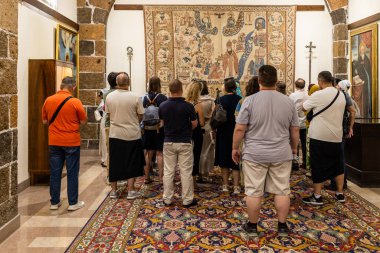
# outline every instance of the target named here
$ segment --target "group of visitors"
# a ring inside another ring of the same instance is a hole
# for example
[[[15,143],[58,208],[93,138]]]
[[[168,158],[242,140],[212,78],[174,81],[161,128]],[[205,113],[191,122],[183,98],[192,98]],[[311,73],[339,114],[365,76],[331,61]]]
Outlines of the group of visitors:
[[[220,166],[222,179],[221,191],[237,195],[241,193],[241,186],[244,186],[245,198],[249,220],[242,228],[251,236],[258,236],[257,226],[262,200],[264,193],[270,193],[275,195],[274,201],[278,216],[278,230],[280,235],[289,233],[286,221],[290,206],[290,176],[294,159],[300,156],[299,147],[299,140],[301,140],[302,168],[310,168],[314,191],[311,196],[303,198],[304,203],[315,205],[323,205],[321,193],[323,182],[330,180],[335,182],[336,198],[340,203],[345,201],[343,190],[345,180],[344,151],[344,138],[352,137],[355,110],[347,91],[349,87],[348,81],[341,81],[335,86],[335,81],[330,72],[324,71],[318,75],[318,85],[314,84],[314,90],[320,89],[309,96],[305,90],[305,81],[300,78],[295,81],[296,91],[287,97],[286,85],[277,81],[277,69],[266,64],[259,69],[258,76],[253,77],[247,84],[245,98],[236,94],[237,85],[234,78],[224,79],[223,96],[217,95],[216,100],[210,96],[206,81],[193,80],[184,92],[182,81],[175,79],[168,84],[169,92],[168,97],[161,93],[161,80],[157,77],[149,78],[148,91],[143,97],[129,90],[130,79],[127,73],[111,73],[108,78],[111,89],[107,91],[102,89],[104,106],[98,107],[103,123],[106,137],[101,140],[108,145],[109,155],[108,162],[106,154],[102,158],[102,165],[109,167],[108,178],[112,189],[109,196],[114,199],[120,197],[117,181],[127,180],[127,199],[135,199],[142,196],[134,187],[136,177],[144,176],[146,185],[151,183],[153,163],[157,163],[158,175],[156,180],[163,183],[163,205],[168,206],[174,205],[174,181],[178,169],[182,187],[181,199],[183,207],[188,208],[198,204],[193,193],[198,184],[207,181],[210,172],[214,171],[214,166]],[[61,123],[68,114],[59,114],[53,125],[52,115],[62,100],[69,96],[69,92],[65,91],[68,82],[66,77],[62,83],[62,91],[46,100],[43,110],[44,123],[49,123],[50,154],[58,153],[57,146],[64,146],[59,152],[69,152],[65,149],[72,144],[54,142],[54,132],[63,130]],[[50,157],[52,170],[51,183],[51,209],[57,209],[61,203],[59,197],[58,174],[62,170],[64,154],[58,158]],[[75,131],[79,130],[79,122],[84,123],[86,118],[79,105],[80,101],[74,98],[69,100],[73,105],[63,107],[79,117],[76,121]],[[77,192],[72,192],[76,197],[69,198],[70,206],[85,204],[77,202]],[[76,163],[74,171],[78,172],[80,166]],[[77,144],[78,157],[76,162],[79,163],[79,144]],[[233,186],[229,186],[230,172]],[[306,134],[309,141],[308,148]]]

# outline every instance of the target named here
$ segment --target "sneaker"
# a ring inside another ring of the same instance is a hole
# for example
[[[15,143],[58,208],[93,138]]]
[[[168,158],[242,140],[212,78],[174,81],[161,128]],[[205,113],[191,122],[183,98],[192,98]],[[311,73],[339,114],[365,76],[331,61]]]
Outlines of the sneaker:
[[[228,185],[223,185],[222,187],[222,191],[225,192],[229,192]]]
[[[257,224],[255,225],[249,222],[248,222],[246,223],[242,226],[242,227],[244,231],[249,235],[247,236],[254,237],[258,237],[259,235],[257,227]]]
[[[68,210],[69,211],[74,211],[79,209],[83,207],[84,207],[85,203],[84,201],[79,201],[74,205],[69,205]]]
[[[50,210],[57,210],[62,204],[61,200],[59,203],[54,205],[52,203],[50,206]]]
[[[116,191],[114,191],[112,190],[109,195],[110,199],[115,199],[119,198],[119,193]]]
[[[233,194],[236,195],[240,194],[241,193],[241,189],[240,186],[234,186],[234,189]]]
[[[131,200],[142,197],[142,194],[136,191],[130,191],[129,193],[128,191],[127,199],[130,200]]]
[[[168,203],[164,201],[163,202],[166,207],[168,207],[173,206],[173,202]]]
[[[335,196],[336,200],[341,203],[344,203],[345,202],[345,198],[344,194],[341,193],[337,194],[336,192]]]
[[[335,191],[337,190],[337,188],[335,184],[331,184],[327,185],[324,187],[326,190]]]
[[[127,180],[121,180],[123,181],[118,181],[117,184],[118,187],[123,187],[127,185]]]
[[[286,223],[285,224],[285,225],[278,226],[278,235],[281,236],[288,236],[289,232],[289,229]]]
[[[309,197],[303,198],[302,201],[307,204],[318,205],[323,205],[322,197],[316,198],[314,194]]]
[[[191,203],[184,205],[182,206],[185,208],[189,208],[193,206],[197,205],[197,200],[195,199],[193,199]]]

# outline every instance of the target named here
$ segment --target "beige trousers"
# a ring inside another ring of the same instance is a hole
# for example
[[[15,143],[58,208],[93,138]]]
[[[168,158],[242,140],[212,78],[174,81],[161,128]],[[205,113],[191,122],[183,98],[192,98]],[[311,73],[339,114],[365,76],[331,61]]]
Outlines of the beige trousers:
[[[208,123],[205,127],[205,133],[203,136],[203,143],[202,148],[199,165],[200,167],[200,175],[203,176],[208,176],[209,172],[213,169],[214,165],[214,161],[215,145],[211,137],[211,134],[212,130]]]
[[[107,178],[109,175],[109,133],[110,129],[109,127],[105,127],[106,144],[107,150],[107,155],[108,153],[107,158]]]
[[[163,150],[164,162],[163,184],[164,190],[163,195],[163,199],[166,204],[171,204],[174,193],[174,180],[177,163],[179,168],[180,172],[182,188],[182,197],[183,205],[189,204],[193,201],[194,195],[194,189],[192,173],[193,165],[193,149],[191,143],[177,143],[165,142]]]

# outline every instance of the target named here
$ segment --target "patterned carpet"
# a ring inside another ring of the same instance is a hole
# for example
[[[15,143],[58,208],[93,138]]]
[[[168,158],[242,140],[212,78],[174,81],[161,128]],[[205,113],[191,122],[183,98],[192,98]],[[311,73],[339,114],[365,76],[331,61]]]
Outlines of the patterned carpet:
[[[121,198],[117,200],[106,199],[70,246],[66,252],[219,252],[380,252],[380,210],[370,203],[351,191],[346,191],[346,203],[342,204],[335,201],[332,192],[326,190],[323,194],[325,205],[320,207],[309,206],[302,203],[301,198],[310,193],[311,181],[304,176],[304,171],[292,175],[292,204],[288,222],[291,232],[288,237],[277,237],[277,227],[276,212],[273,205],[273,196],[266,196],[259,224],[260,238],[249,238],[240,226],[248,219],[245,211],[244,194],[235,197],[222,193],[219,189],[220,184],[201,184],[195,196],[199,201],[198,206],[188,209],[182,208],[179,193],[180,185],[177,181],[176,207],[165,207],[162,202],[162,187],[157,183],[147,186],[139,180],[140,191],[145,194],[146,198],[133,201],[126,200],[126,194]]]

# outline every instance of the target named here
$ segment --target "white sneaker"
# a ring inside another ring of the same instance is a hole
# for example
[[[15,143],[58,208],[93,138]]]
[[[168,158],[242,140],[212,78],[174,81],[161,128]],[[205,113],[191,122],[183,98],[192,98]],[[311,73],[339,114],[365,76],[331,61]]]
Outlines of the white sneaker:
[[[50,206],[50,210],[57,210],[62,204],[61,200],[58,204],[53,205],[51,204]]]
[[[127,180],[121,180],[123,181],[118,181],[117,184],[118,187],[122,187],[127,185]]]
[[[130,200],[131,200],[142,197],[142,194],[138,192],[134,191],[130,191],[129,193],[128,191],[127,199]]]
[[[84,207],[85,203],[84,201],[79,201],[74,205],[69,205],[68,210],[69,211],[74,211],[79,209],[83,207]]]
[[[234,189],[233,194],[236,194],[237,195],[241,193],[241,189],[240,186],[234,186]]]
[[[109,195],[110,198],[113,199],[117,199],[119,197],[119,193],[116,191],[111,191]]]
[[[222,187],[222,191],[225,192],[229,192],[228,185],[223,185]]]

